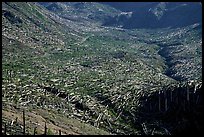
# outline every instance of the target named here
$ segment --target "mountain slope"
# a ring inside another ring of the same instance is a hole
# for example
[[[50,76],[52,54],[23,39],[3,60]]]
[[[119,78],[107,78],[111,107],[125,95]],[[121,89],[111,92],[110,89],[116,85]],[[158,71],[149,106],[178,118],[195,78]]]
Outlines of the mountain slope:
[[[109,6],[99,3],[45,2],[41,3],[27,2],[6,2],[2,4],[2,106],[3,114],[2,129],[5,129],[5,124],[14,128],[10,131],[8,130],[7,134],[22,134],[22,120],[21,115],[23,108],[26,112],[26,134],[33,134],[34,127],[37,127],[37,134],[43,134],[44,130],[44,122],[47,123],[49,134],[59,134],[59,129],[64,134],[121,134],[126,135],[132,134],[137,135],[158,134],[162,135],[183,133],[187,130],[189,131],[203,131],[198,127],[203,123],[199,121],[202,100],[201,93],[202,85],[201,78],[202,62],[201,64],[202,25],[196,24],[180,28],[136,29],[126,29],[115,27],[101,26],[104,20],[117,16],[121,17],[118,21],[123,20],[119,23],[122,25],[126,18],[131,19],[132,13],[122,12]],[[191,125],[195,127],[191,130],[187,128],[192,127],[184,125]],[[169,121],[169,116],[176,111],[174,114]],[[193,114],[186,117],[187,113]],[[197,116],[194,120],[192,116]],[[145,126],[148,131],[144,130]],[[14,117],[18,117],[17,121]]]
[[[41,5],[45,6],[48,10],[53,12],[61,17],[79,22],[89,23],[92,22],[99,23],[99,22],[103,23],[107,18],[113,17],[119,13],[121,12],[109,6],[104,6],[104,5],[92,2],[67,2],[63,3],[61,2],[48,3],[40,2]]]
[[[108,20],[103,24],[105,25],[112,25],[116,26],[117,25],[121,25],[121,21],[122,23],[122,27],[127,29],[140,28],[163,28],[170,27],[174,28],[187,26],[190,25],[197,23],[202,23],[202,5],[198,2],[145,2],[138,2],[133,3],[127,3],[126,7],[130,7],[129,10],[122,7],[122,3],[105,3],[122,10],[132,12],[132,13],[131,17],[127,18],[128,19],[122,21],[120,15]]]

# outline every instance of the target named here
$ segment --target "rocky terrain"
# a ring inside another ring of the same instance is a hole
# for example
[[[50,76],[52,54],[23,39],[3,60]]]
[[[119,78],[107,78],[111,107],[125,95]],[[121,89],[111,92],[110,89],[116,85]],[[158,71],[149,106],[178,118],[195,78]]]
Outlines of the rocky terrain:
[[[144,28],[146,29],[136,28],[128,29],[122,26],[125,22],[127,16],[131,18],[132,14],[123,11],[119,8],[102,3],[86,2],[2,2],[2,134],[13,134],[50,134],[97,135],[114,134],[127,135],[131,134],[136,135],[170,135],[188,133],[196,134],[201,132],[203,122],[199,120],[202,115],[202,96],[201,92],[202,86],[202,23],[196,20],[185,26],[180,26],[175,28],[157,27],[153,29]],[[105,22],[121,15],[125,16],[120,25],[107,25]],[[25,114],[23,117],[23,110]]]

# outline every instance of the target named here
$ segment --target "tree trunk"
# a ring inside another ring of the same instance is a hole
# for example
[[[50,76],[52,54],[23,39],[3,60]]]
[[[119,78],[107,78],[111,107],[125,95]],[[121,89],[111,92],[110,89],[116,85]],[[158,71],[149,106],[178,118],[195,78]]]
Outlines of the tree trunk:
[[[25,110],[23,110],[23,133],[25,136]]]
[[[165,104],[165,110],[166,112],[168,108],[167,99],[167,94],[165,90],[164,92]]]
[[[37,127],[34,127],[34,134],[35,136],[36,132]]]
[[[47,135],[47,130],[46,121],[45,124],[44,135]]]
[[[189,88],[187,83],[187,102],[189,102]]]
[[[5,122],[5,124],[4,132],[5,136],[6,134],[7,127]]]
[[[159,109],[159,113],[161,110],[161,101],[160,94],[160,90],[159,92],[159,96],[158,94],[159,98],[159,107],[158,105]]]

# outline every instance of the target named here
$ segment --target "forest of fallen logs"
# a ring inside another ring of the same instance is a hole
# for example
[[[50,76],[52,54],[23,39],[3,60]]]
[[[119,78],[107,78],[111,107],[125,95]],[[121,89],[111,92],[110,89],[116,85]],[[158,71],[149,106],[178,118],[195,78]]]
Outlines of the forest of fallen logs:
[[[142,134],[148,135],[153,134],[157,134],[157,132],[169,135],[170,134],[182,134],[197,133],[201,132],[203,124],[202,117],[203,104],[202,87],[202,83],[189,82],[185,83],[179,83],[181,84],[165,87],[163,87],[162,90],[145,95],[139,96],[140,107],[138,107],[138,111],[133,114],[129,112],[124,110],[119,113],[117,117],[114,121],[120,117],[125,120],[131,119],[133,125],[135,125],[135,128],[139,128],[143,132]],[[59,90],[55,88],[47,87],[40,87],[44,88],[48,92],[52,93],[59,97],[67,99],[69,102],[69,95],[64,93]],[[118,99],[113,98],[111,99],[99,96],[96,95],[103,105],[106,105],[118,112],[114,106],[113,102]],[[75,107],[82,110],[86,110],[90,111],[89,107],[83,103],[79,101],[72,101],[75,105]],[[100,115],[97,117],[101,117]]]
[[[109,93],[96,93],[93,98],[76,94],[77,93],[67,93],[51,85],[47,86],[32,83],[29,87],[32,87],[43,94],[40,96],[33,96],[34,91],[30,91],[29,93],[22,91],[20,95],[21,102],[19,106],[24,106],[31,104],[36,104],[37,106],[44,107],[46,106],[55,109],[61,109],[66,114],[72,117],[77,117],[78,119],[90,124],[96,127],[102,127],[108,131],[114,134],[135,134],[135,129],[140,132],[138,134],[150,135],[163,134],[167,135],[182,134],[193,134],[200,133],[203,128],[203,123],[202,118],[203,114],[202,110],[203,110],[202,82],[196,81],[188,81],[188,82],[161,87],[160,89],[153,92],[142,92],[137,94],[133,96],[133,93],[129,92],[122,95],[116,94],[112,96],[108,96]],[[10,84],[6,86],[7,90],[12,92],[10,96],[10,92],[4,93],[3,91],[2,97],[10,98],[10,100],[14,99],[13,94],[16,94],[9,88],[14,89],[18,88],[14,85]],[[128,108],[127,110],[128,105],[127,100],[132,100],[136,106],[133,108]],[[109,115],[106,109],[112,110],[116,113],[115,117]],[[118,118],[121,121],[127,121],[128,125],[131,125],[131,128],[118,122]],[[62,99],[58,101],[52,99],[51,95],[57,97]],[[49,101],[44,97],[50,97]],[[4,106],[4,99],[3,104]]]

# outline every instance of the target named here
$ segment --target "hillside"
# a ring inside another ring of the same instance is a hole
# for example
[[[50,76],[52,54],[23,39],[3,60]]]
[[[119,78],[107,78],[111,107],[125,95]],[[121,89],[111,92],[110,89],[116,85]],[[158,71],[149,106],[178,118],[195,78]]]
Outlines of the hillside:
[[[111,17],[113,17],[120,13],[120,11],[116,10],[116,9],[109,6],[104,6],[100,4],[92,2],[64,2],[66,3],[56,2],[52,3],[40,2],[40,4],[44,6],[47,10],[51,11],[63,18],[70,20],[72,20],[78,22],[83,22],[84,24],[97,23],[101,23],[101,24],[107,19]]]
[[[111,134],[128,135],[141,135],[156,134],[163,135],[196,132],[195,134],[202,131],[202,121],[199,120],[202,114],[202,98],[201,94],[202,84],[202,24],[198,23],[193,23],[184,27],[170,28],[138,29],[139,28],[127,29],[115,26],[103,26],[105,21],[125,13],[123,11],[102,3],[86,2],[3,2],[2,5],[2,133],[5,133],[5,127],[8,129],[6,134],[23,134],[23,119],[22,114],[25,109],[26,130],[26,134],[36,134],[44,134],[44,127],[46,122],[46,134],[99,135]],[[171,119],[169,117],[173,113]]]

